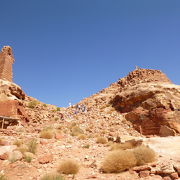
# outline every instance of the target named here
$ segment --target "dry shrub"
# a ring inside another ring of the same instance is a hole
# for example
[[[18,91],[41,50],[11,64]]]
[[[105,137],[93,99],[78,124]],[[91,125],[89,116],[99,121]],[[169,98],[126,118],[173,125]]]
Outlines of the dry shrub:
[[[96,142],[97,143],[102,144],[106,144],[108,142],[107,138],[103,137],[97,137]]]
[[[28,107],[33,109],[34,108],[37,106],[38,102],[39,101],[34,100],[32,102],[31,100],[28,104]]]
[[[24,144],[21,144],[23,145],[19,145],[21,146],[16,149],[21,152],[23,154],[28,151],[28,146]]]
[[[52,128],[50,127],[46,128],[44,128],[40,133],[40,137],[46,139],[52,139],[54,135],[54,132]]]
[[[137,161],[133,152],[131,151],[117,150],[109,153],[105,159],[101,167],[102,172],[107,173],[118,173],[126,170],[136,165]]]
[[[90,144],[85,144],[81,146],[83,147],[81,148],[87,148],[87,150],[90,146]]]
[[[18,139],[14,141],[13,144],[13,145],[17,145],[15,146],[19,147],[23,144],[23,140],[20,140]]]
[[[78,137],[79,140],[85,140],[87,138],[86,135],[82,134],[81,133]]]
[[[69,127],[69,129],[71,129],[77,125],[76,122],[72,122]]]
[[[69,160],[66,160],[60,163],[59,167],[58,167],[57,171],[64,174],[74,174],[74,175],[78,173],[79,169],[79,167],[78,163],[73,160],[67,159]]]
[[[111,146],[111,150],[115,150],[122,149],[120,150],[132,149],[136,147],[141,145],[142,143],[142,141],[140,140],[136,140],[132,139],[132,140],[127,141],[123,143],[115,143]]]
[[[0,173],[0,180],[7,180],[7,177],[4,175]]]
[[[37,146],[38,144],[36,139],[32,139],[28,144],[27,147],[28,145],[28,152],[30,152],[34,154],[35,154],[37,150]]]
[[[60,175],[56,173],[52,174],[47,174],[43,176],[40,180],[65,180],[63,179],[65,178]]]
[[[137,165],[143,165],[147,163],[149,163],[155,161],[156,157],[156,155],[154,151],[150,148],[146,146],[142,145],[133,149],[133,152],[137,160]]]
[[[73,136],[77,136],[84,133],[82,129],[77,126],[73,126],[75,127],[72,127],[71,132],[72,137]]]

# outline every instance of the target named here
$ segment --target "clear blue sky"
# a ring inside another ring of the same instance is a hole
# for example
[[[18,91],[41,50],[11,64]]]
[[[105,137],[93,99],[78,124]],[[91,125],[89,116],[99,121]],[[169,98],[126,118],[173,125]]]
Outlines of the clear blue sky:
[[[111,83],[124,76],[130,71],[134,69],[136,65],[142,68],[160,69],[176,84],[180,84],[180,0],[14,0],[12,1],[0,0],[0,9],[0,48],[4,45],[9,45],[13,48],[15,59],[15,63],[13,67],[14,77],[14,82],[21,86],[27,95],[34,97],[46,103],[53,104],[59,106],[67,106],[69,102],[75,103],[83,98],[91,95],[106,87]]]

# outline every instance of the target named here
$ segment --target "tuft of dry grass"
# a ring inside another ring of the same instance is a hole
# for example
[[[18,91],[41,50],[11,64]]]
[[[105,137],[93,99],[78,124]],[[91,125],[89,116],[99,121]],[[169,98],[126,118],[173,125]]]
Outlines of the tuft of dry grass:
[[[28,146],[24,144],[22,144],[16,149],[19,151],[23,154],[28,151]]]
[[[34,108],[37,106],[38,102],[39,101],[34,100],[32,102],[31,100],[28,104],[28,107],[33,109]]]
[[[57,170],[59,173],[66,174],[73,174],[73,175],[77,174],[79,170],[79,166],[77,162],[73,160],[67,159],[69,160],[63,160],[65,161],[61,162]]]
[[[118,173],[126,170],[136,165],[137,161],[133,152],[131,151],[117,150],[109,153],[102,164],[101,168],[102,172],[107,173]]]
[[[80,140],[84,140],[88,137],[85,136],[87,135],[82,134],[78,135],[78,139]]]
[[[74,136],[79,136],[79,135],[84,133],[82,129],[77,126],[73,126],[75,127],[72,127],[71,131],[71,135]]]
[[[133,152],[137,160],[137,165],[143,165],[147,163],[154,162],[156,159],[156,155],[154,151],[155,150],[153,150],[150,148],[146,146],[142,145],[133,149]]]
[[[142,143],[142,141],[140,140],[136,140],[132,139],[134,140],[130,140],[123,143],[115,143],[111,145],[111,150],[116,150],[120,149],[124,150],[128,149],[132,149],[136,147],[141,145]]]
[[[13,144],[13,145],[17,145],[15,146],[20,147],[23,143],[23,141],[18,139],[14,141]]]
[[[37,146],[38,144],[36,139],[32,139],[28,144],[27,147],[28,145],[28,152],[30,152],[34,154],[35,154],[37,150]]]
[[[52,173],[54,174],[47,174],[43,176],[40,180],[65,180],[64,177],[63,177],[60,175],[56,173]]]
[[[81,146],[83,147],[81,148],[85,148],[88,149],[90,146],[90,144],[85,144]]]
[[[4,175],[0,173],[0,180],[7,180],[7,177]]]
[[[54,132],[52,128],[48,127],[46,128],[44,128],[40,133],[40,137],[46,139],[52,139],[54,136]]]
[[[108,142],[107,138],[103,137],[99,136],[101,137],[97,137],[96,142],[97,143],[102,144],[106,144]]]

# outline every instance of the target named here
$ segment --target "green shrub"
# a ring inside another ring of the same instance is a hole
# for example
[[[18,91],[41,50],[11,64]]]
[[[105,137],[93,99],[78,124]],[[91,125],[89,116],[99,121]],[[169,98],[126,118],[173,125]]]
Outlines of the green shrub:
[[[34,108],[37,106],[38,102],[34,100],[32,102],[31,100],[28,104],[28,107],[33,109]]]
[[[62,175],[56,174],[47,174],[43,176],[40,180],[65,180],[64,177],[60,176]]]
[[[150,148],[146,146],[142,145],[133,149],[133,152],[137,160],[137,165],[143,165],[147,163],[149,163],[155,161],[156,157],[155,152]]]
[[[27,147],[28,145],[28,152],[30,152],[34,154],[35,154],[37,150],[37,146],[38,144],[36,139],[32,139],[28,144]]]
[[[62,162],[61,162],[57,170],[59,173],[66,174],[74,174],[74,175],[78,173],[79,169],[79,164],[78,166],[77,162],[74,161],[69,159],[70,160],[66,160]]]
[[[118,173],[126,170],[136,165],[137,161],[133,152],[131,151],[117,150],[109,153],[102,164],[101,168],[102,172],[107,173]]]
[[[108,142],[107,138],[103,137],[97,137],[96,142],[97,143],[102,144],[106,144]]]

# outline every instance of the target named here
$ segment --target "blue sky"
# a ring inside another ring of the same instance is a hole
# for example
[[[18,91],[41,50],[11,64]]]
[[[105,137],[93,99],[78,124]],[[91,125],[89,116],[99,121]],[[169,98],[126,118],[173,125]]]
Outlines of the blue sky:
[[[106,87],[113,82],[126,75],[130,71],[134,70],[136,65],[142,68],[160,69],[176,84],[180,84],[180,0],[75,0],[24,0],[4,1],[0,1],[1,6],[0,15],[1,19],[0,26],[0,47],[7,45],[12,46],[15,58],[15,62],[13,66],[14,82],[21,86],[27,95],[34,97],[43,102],[60,106],[68,106],[69,102],[75,103],[83,98],[91,95]]]

